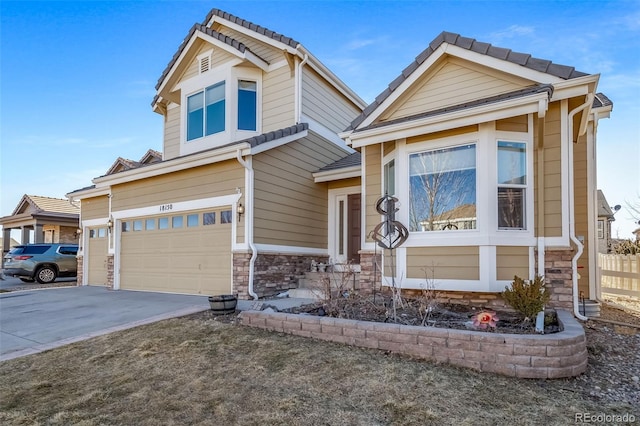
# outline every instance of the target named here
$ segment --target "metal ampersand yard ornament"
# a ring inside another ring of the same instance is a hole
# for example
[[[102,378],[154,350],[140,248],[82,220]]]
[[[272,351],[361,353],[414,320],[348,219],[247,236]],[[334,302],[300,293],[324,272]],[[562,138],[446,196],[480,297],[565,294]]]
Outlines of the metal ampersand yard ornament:
[[[401,223],[395,220],[395,213],[399,210],[396,206],[398,199],[387,194],[376,201],[376,211],[385,217],[384,221],[377,225],[372,232],[372,237],[381,248],[388,249],[394,249],[402,245],[407,239],[409,235],[408,229]]]

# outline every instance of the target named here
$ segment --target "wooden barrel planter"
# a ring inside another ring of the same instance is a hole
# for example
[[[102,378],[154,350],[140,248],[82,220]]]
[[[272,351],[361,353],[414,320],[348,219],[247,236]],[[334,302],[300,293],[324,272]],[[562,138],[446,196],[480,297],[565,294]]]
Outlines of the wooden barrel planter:
[[[234,313],[236,309],[237,303],[237,297],[234,295],[221,295],[217,296],[210,296],[208,299],[210,304],[211,310],[214,315],[222,315]]]

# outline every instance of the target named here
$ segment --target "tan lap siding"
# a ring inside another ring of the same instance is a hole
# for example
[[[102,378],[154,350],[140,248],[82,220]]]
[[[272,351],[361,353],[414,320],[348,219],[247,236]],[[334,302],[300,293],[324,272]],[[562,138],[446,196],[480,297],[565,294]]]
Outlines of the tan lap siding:
[[[557,237],[562,235],[562,208],[561,175],[561,134],[560,111],[560,102],[555,102],[550,104],[549,109],[545,117],[544,154],[544,216],[545,227],[544,234],[545,237]]]
[[[380,197],[382,192],[381,161],[381,145],[371,145],[362,148],[362,155],[364,159],[366,181],[365,182],[366,186],[365,191],[366,195],[365,202],[365,227],[362,231],[367,237],[367,241],[373,241],[369,235],[370,233],[381,220],[380,216],[375,209],[375,204]]]
[[[475,246],[463,246],[459,247],[411,247],[407,248],[407,278],[430,279],[449,279],[472,280],[479,280],[479,248]]]
[[[282,51],[251,37],[220,24],[213,25],[213,29],[234,39],[242,43],[250,49],[252,53],[257,55],[271,64],[284,59]]]
[[[361,187],[361,177],[355,177],[353,178],[344,179],[333,181],[326,182],[328,183],[328,189],[337,189],[349,187]]]
[[[496,249],[496,276],[498,280],[513,280],[515,275],[516,275],[524,279],[529,279],[529,247],[499,246]]]
[[[343,131],[348,127],[352,120],[360,111],[357,107],[335,89],[331,87],[314,71],[307,67],[303,68],[302,93],[302,113],[310,117],[334,132],[338,133]]]
[[[244,185],[244,168],[235,160],[229,160],[223,162],[199,167],[155,177],[122,184],[113,187],[112,209],[116,211],[182,201],[187,201],[227,195],[236,193],[236,187],[243,191]]]
[[[294,79],[291,75],[289,66],[284,66],[268,73],[263,74],[262,93],[262,131],[264,133],[288,127],[295,123],[294,114],[295,106],[294,102],[295,96],[294,83]]]
[[[496,131],[503,131],[520,132],[524,133],[528,132],[528,115],[520,115],[522,116],[512,117],[496,121]]]
[[[463,127],[441,131],[433,133],[426,135],[422,135],[409,138],[405,139],[407,144],[418,143],[433,140],[443,139],[441,138],[456,136],[479,131],[478,130],[478,125],[471,125]]]
[[[108,196],[104,195],[104,196],[82,199],[81,202],[81,219],[84,220],[97,219],[104,218],[109,216],[109,200]]]
[[[284,147],[276,148],[257,155],[253,158],[253,164],[255,180],[254,202],[254,241],[259,244],[298,246],[313,248],[327,248],[327,217],[328,201],[326,184],[316,184],[311,174],[325,165],[344,157],[346,153],[334,145],[324,141],[311,131],[306,138],[288,144]]]
[[[435,71],[426,73],[414,87],[389,110],[379,121],[385,121],[415,115],[425,111],[434,110],[449,106],[462,104],[467,102],[513,91],[528,86],[529,82],[511,75],[479,65],[460,60],[448,59],[439,66],[434,67]]]

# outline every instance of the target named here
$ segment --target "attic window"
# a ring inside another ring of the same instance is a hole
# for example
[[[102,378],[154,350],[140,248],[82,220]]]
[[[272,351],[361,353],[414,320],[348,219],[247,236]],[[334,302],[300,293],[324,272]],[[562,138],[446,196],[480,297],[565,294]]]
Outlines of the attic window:
[[[210,50],[202,54],[197,57],[199,69],[199,74],[201,74],[210,70],[211,64],[212,50]]]

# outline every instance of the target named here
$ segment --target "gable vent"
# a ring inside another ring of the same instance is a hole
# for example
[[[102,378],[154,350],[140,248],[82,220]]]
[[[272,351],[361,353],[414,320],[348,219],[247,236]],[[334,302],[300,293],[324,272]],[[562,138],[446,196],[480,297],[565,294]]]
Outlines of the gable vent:
[[[201,74],[209,70],[210,68],[210,56],[206,56],[201,58],[200,59],[200,74]]]

